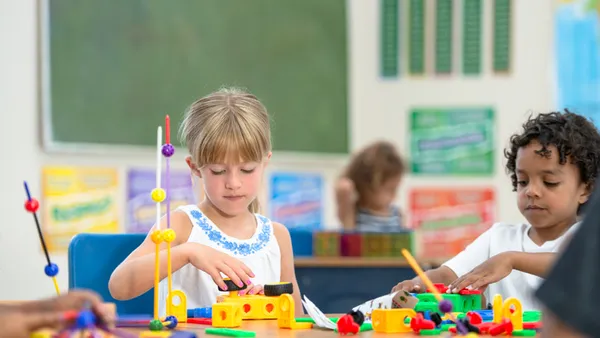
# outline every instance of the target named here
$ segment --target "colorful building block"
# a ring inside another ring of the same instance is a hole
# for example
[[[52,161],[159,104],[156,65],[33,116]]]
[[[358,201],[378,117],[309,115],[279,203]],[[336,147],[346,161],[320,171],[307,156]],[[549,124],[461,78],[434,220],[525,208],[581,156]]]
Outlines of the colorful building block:
[[[240,303],[236,302],[224,302],[214,304],[212,310],[212,326],[217,327],[230,328],[237,327],[241,326],[242,322],[242,307]]]
[[[313,235],[313,242],[314,256],[319,257],[338,257],[341,255],[340,238],[341,237],[339,232],[315,232]]]
[[[412,318],[416,317],[416,312],[412,309],[400,308],[402,309],[374,309],[371,315],[371,320],[373,331],[380,333],[406,333],[412,331],[411,327],[404,322],[404,317]]]
[[[362,255],[363,237],[360,233],[342,233],[340,241],[341,249],[341,255],[347,257],[359,257]]]

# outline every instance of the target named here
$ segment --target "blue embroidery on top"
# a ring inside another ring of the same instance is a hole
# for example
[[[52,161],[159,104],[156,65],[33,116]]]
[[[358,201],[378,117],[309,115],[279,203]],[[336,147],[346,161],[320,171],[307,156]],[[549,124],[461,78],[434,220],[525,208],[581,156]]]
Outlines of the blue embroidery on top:
[[[216,243],[225,249],[230,251],[235,254],[246,256],[254,253],[264,248],[270,239],[270,224],[267,218],[261,215],[257,215],[262,225],[261,233],[260,231],[255,242],[250,244],[246,243],[239,243],[229,241],[217,230],[212,227],[209,220],[199,210],[192,210],[190,213],[192,217],[196,220],[196,224],[202,229],[211,241]]]

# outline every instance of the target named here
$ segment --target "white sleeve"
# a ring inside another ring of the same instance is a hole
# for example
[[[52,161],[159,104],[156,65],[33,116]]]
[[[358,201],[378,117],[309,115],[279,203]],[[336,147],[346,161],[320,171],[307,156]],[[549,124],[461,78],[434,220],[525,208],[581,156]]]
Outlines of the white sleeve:
[[[457,276],[460,277],[469,272],[474,268],[490,258],[490,246],[492,234],[493,226],[484,232],[461,252],[454,257],[442,264],[454,271]]]

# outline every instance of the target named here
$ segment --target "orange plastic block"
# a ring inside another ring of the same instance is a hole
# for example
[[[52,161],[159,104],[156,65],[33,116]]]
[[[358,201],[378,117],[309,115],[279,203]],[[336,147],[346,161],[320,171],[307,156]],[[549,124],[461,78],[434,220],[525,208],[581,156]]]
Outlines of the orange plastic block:
[[[278,327],[288,329],[308,329],[312,328],[312,323],[306,322],[298,323],[295,319],[295,305],[293,297],[289,294],[283,294],[279,296],[279,308]]]
[[[215,327],[230,328],[237,327],[241,326],[242,322],[242,311],[240,303],[229,303],[225,302],[223,303],[217,303],[212,306],[212,326]]]
[[[399,308],[397,309],[374,309],[371,315],[371,319],[373,330],[380,333],[406,333],[412,331],[410,325],[405,323],[405,318],[407,317],[411,319],[417,316],[414,309],[406,308]]]

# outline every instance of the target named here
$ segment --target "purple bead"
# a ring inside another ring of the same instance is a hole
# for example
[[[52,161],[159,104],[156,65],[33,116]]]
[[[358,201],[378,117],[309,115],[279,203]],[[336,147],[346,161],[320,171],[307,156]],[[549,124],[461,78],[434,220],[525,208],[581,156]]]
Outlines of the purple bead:
[[[51,263],[44,268],[44,273],[45,271],[46,276],[50,277],[54,277],[58,274],[59,270],[58,266],[56,264],[52,263]]]
[[[439,310],[443,313],[448,313],[452,312],[452,303],[448,300],[442,300],[439,304]]]
[[[166,157],[170,157],[174,154],[175,150],[174,146],[172,144],[168,143],[162,146],[162,154]]]

